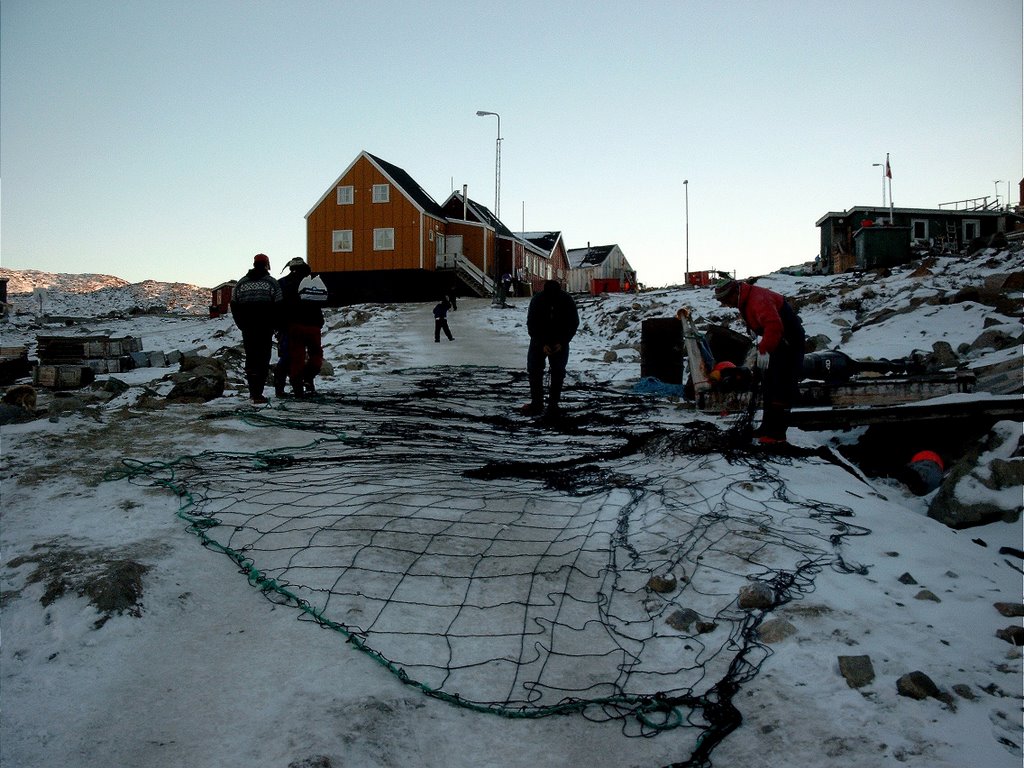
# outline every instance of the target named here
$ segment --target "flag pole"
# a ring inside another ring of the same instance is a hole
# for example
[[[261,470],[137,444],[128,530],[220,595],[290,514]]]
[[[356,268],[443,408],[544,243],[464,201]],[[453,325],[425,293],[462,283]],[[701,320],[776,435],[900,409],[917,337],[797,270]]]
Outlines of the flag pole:
[[[885,170],[889,185],[889,196],[890,218],[890,224],[894,223],[893,199],[892,194],[892,176],[889,158],[889,153],[887,153]]]

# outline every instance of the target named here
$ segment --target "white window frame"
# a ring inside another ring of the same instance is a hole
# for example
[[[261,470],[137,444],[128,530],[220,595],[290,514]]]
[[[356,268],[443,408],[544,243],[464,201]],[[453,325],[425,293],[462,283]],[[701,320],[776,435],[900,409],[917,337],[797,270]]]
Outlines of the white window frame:
[[[975,238],[980,237],[981,227],[981,221],[977,219],[964,219],[961,223],[961,244],[966,245]],[[972,229],[974,234],[970,235],[968,231]]]
[[[337,205],[350,205],[354,204],[354,187],[351,185],[338,185],[336,192]]]
[[[372,203],[388,203],[390,200],[390,184],[374,184],[372,188]]]
[[[352,230],[334,230],[332,234],[332,252],[337,253],[352,252],[353,246]]]
[[[929,221],[926,219],[911,219],[911,230],[912,238],[916,241],[927,241],[929,237]],[[917,237],[914,233],[918,225],[921,225],[923,229],[923,234],[921,237]]]
[[[374,228],[374,251],[387,251],[394,250],[394,228]]]

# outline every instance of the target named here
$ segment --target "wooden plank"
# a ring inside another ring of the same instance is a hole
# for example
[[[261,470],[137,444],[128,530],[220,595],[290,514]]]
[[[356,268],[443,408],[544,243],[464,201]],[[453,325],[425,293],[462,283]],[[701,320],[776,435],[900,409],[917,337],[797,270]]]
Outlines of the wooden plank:
[[[831,430],[876,424],[962,419],[999,421],[1005,419],[1024,420],[1024,399],[1012,396],[991,396],[934,403],[928,402],[888,406],[796,409],[791,412],[790,421],[792,426],[807,430]]]

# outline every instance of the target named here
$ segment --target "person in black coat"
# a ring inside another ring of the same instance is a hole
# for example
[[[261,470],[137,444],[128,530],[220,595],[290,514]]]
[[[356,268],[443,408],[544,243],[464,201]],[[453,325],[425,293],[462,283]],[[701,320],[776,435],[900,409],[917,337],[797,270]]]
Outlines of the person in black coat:
[[[450,342],[453,341],[453,336],[450,330],[447,319],[447,313],[450,307],[449,301],[445,298],[440,301],[433,309],[433,315],[435,319],[434,338],[435,342],[440,342],[440,335],[442,330]]]
[[[269,274],[270,262],[266,254],[257,254],[254,258],[253,267],[233,287],[230,307],[234,321],[241,331],[245,356],[245,372],[250,396],[254,404],[267,403],[263,390],[268,376],[274,331],[278,323],[282,297],[281,285]]]
[[[544,370],[546,361],[550,371],[550,387],[548,393],[548,415],[557,415],[569,354],[569,345],[579,326],[579,315],[575,302],[569,294],[563,291],[560,284],[554,280],[547,280],[542,291],[532,298],[528,309],[527,326],[530,337],[530,343],[527,356],[527,369],[530,388],[531,402],[522,409],[526,415],[538,415],[544,412]]]
[[[322,343],[322,330],[324,323],[322,308],[327,299],[324,289],[314,288],[310,268],[302,258],[297,257],[288,262],[289,274],[280,280],[283,299],[278,343],[287,349],[278,367],[284,367],[295,397],[316,394],[315,377],[320,373],[324,359]],[[276,378],[283,385],[280,372]]]

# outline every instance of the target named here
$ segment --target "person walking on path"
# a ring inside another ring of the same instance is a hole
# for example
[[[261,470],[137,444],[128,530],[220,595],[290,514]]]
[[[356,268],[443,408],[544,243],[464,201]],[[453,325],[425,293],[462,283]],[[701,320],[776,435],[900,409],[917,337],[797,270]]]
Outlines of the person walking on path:
[[[312,277],[310,268],[302,258],[296,257],[288,262],[289,274],[280,280],[283,299],[279,337],[279,352],[282,337],[286,351],[278,364],[279,370],[283,363],[295,397],[316,394],[315,378],[323,366],[322,330],[324,323],[322,308],[328,297],[326,288],[321,279]],[[275,381],[283,389],[283,376],[278,372]]]
[[[268,377],[272,350],[273,334],[278,324],[282,298],[281,286],[270,274],[270,262],[268,257],[261,253],[254,257],[253,266],[233,287],[230,307],[234,321],[241,331],[245,358],[245,372],[250,398],[254,404],[266,404],[268,399],[262,393]]]
[[[805,330],[795,310],[781,294],[743,281],[725,279],[715,285],[715,297],[725,306],[737,308],[747,327],[760,338],[757,344],[758,366],[762,371],[763,417],[761,425],[754,431],[754,437],[764,444],[786,442],[789,414],[798,393],[798,383],[802,377],[805,336]]]
[[[530,341],[527,356],[527,368],[531,400],[522,410],[524,414],[534,416],[544,413],[552,417],[558,415],[569,353],[569,345],[579,326],[579,313],[573,298],[563,290],[556,280],[547,280],[542,291],[532,298],[528,308],[527,325]],[[550,384],[546,413],[544,403],[544,378],[545,362],[550,370]]]
[[[434,339],[438,344],[440,341],[440,334],[443,331],[449,341],[454,341],[453,336],[448,325],[447,316],[450,305],[447,298],[443,298],[433,309],[433,315],[435,319]]]

